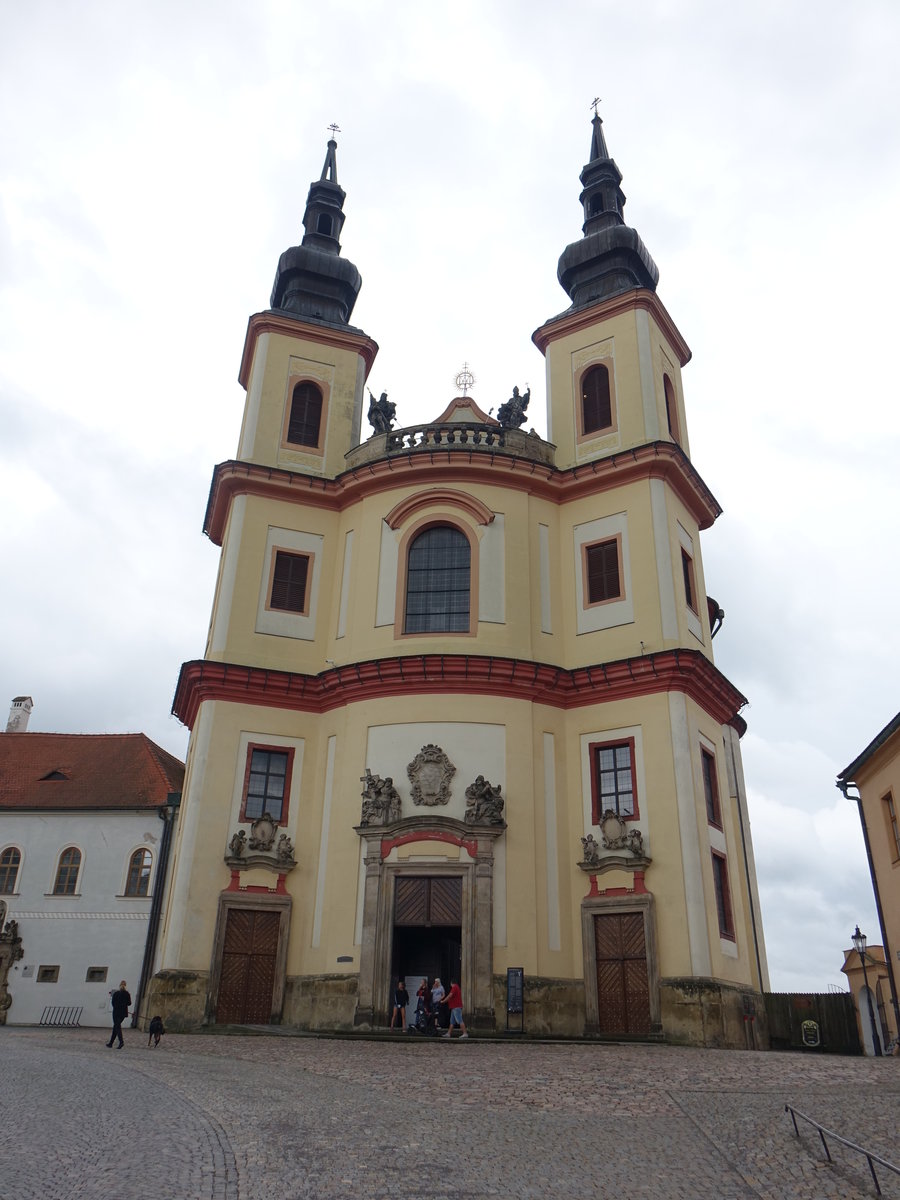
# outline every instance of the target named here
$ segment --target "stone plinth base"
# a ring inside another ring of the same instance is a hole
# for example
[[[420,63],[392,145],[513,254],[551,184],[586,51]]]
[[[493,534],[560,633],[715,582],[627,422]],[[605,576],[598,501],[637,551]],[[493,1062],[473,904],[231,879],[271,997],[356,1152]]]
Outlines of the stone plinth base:
[[[282,1024],[306,1030],[327,1031],[345,1031],[354,1029],[358,989],[358,975],[333,975],[288,977],[286,981]]]
[[[664,1039],[669,1043],[732,1049],[768,1049],[768,1037],[764,996],[749,988],[712,979],[690,978],[664,978],[660,980],[660,1000]]]
[[[167,1029],[174,1031],[188,1031],[204,1024],[209,982],[208,972],[192,972],[166,969],[153,976],[141,1005],[142,1028],[154,1015],[160,1015]]]
[[[577,980],[531,977],[526,974],[524,981],[524,1030],[527,1035],[546,1035],[566,1037],[582,1037],[585,1031],[585,998],[583,981]],[[507,979],[505,975],[494,975],[494,1029],[498,1032],[506,1032]],[[518,1014],[511,1014],[510,1027],[517,1031],[523,1022]]]

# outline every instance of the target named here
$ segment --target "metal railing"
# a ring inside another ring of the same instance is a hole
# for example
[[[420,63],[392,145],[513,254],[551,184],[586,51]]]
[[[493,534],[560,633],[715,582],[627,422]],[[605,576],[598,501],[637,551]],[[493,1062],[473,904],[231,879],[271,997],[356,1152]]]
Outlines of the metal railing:
[[[84,1006],[49,1006],[44,1008],[39,1024],[43,1026],[72,1027],[80,1027],[80,1021]]]
[[[791,1114],[795,1135],[799,1138],[799,1131],[797,1125],[798,1117],[810,1124],[818,1131],[826,1157],[831,1164],[832,1160],[826,1140],[826,1135],[844,1146],[861,1154],[866,1158],[873,1180],[877,1194],[882,1195],[880,1185],[874,1167],[874,1163],[900,1176],[900,1168],[879,1156],[827,1129],[810,1117],[789,1105],[785,1103],[785,1111]]]

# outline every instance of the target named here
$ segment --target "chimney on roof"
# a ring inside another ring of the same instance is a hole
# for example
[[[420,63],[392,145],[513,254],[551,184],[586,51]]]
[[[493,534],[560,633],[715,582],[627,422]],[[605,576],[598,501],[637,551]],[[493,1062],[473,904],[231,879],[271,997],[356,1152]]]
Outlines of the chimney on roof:
[[[6,729],[6,733],[26,732],[30,715],[33,708],[33,699],[29,696],[16,696],[12,702]]]

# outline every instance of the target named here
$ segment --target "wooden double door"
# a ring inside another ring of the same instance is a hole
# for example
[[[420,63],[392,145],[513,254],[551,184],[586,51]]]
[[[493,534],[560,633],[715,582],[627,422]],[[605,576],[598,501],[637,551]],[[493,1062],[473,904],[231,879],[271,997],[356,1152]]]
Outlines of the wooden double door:
[[[218,1024],[267,1024],[271,1021],[281,918],[278,911],[232,909],[227,911],[216,1016]]]
[[[651,1032],[651,1022],[646,939],[643,912],[617,913],[595,915],[594,922],[599,1019],[598,1028],[601,1033],[642,1035]]]

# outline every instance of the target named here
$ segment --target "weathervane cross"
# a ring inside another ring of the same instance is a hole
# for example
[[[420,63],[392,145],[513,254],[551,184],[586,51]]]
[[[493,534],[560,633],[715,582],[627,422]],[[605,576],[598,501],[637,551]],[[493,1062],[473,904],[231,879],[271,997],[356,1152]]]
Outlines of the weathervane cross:
[[[594,117],[598,116],[598,106],[601,101],[600,97],[596,97],[591,101],[591,105],[594,110]]]
[[[467,396],[468,389],[471,388],[476,381],[474,376],[469,367],[469,363],[465,362],[463,368],[454,378],[457,387],[461,388],[463,397]]]
[[[333,122],[327,127],[331,132],[333,141],[337,132],[342,132],[338,124]]]

